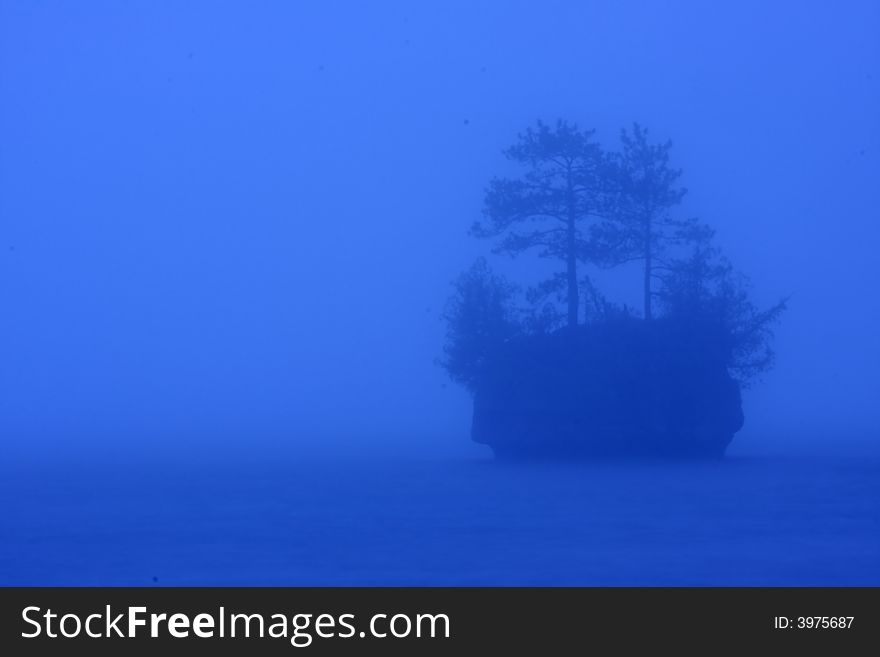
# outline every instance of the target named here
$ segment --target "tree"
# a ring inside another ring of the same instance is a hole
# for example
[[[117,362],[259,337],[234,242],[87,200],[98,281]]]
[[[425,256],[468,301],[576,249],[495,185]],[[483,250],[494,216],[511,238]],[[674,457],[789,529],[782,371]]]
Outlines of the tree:
[[[515,179],[494,178],[485,193],[484,222],[475,222],[471,233],[479,237],[503,237],[493,251],[515,255],[531,249],[539,249],[539,256],[558,259],[564,263],[564,287],[567,304],[567,324],[574,327],[578,321],[579,290],[577,264],[592,259],[589,231],[583,226],[588,220],[599,215],[603,200],[602,190],[605,177],[605,156],[599,145],[592,141],[593,131],[580,131],[576,125],[559,120],[553,128],[539,121],[536,126],[519,135],[517,143],[504,152],[507,158],[528,168],[523,176]],[[551,285],[561,282],[554,279]]]
[[[668,160],[672,142],[649,144],[647,131],[635,122],[631,131],[621,130],[621,152],[612,155],[609,179],[611,189],[609,219],[594,227],[595,253],[601,254],[606,265],[613,266],[639,260],[643,262],[643,276],[644,318],[649,321],[652,317],[653,282],[659,277],[657,271],[668,265],[664,258],[669,246],[705,241],[711,237],[712,231],[694,219],[675,219],[669,214],[671,209],[680,203],[687,190],[678,186],[681,170],[671,168]]]
[[[484,362],[488,354],[500,344],[517,334],[519,330],[516,314],[512,304],[517,289],[501,277],[493,273],[485,259],[480,258],[453,282],[454,292],[448,301],[443,314],[447,327],[444,355],[440,362],[453,380],[473,390],[478,380]]]
[[[716,247],[703,244],[695,247],[689,256],[671,261],[663,276],[658,296],[667,316],[692,324],[703,337],[713,336],[723,361],[732,375],[744,386],[772,367],[775,357],[772,346],[773,328],[786,308],[787,299],[783,299],[766,309],[759,309],[750,298],[750,280],[735,269]]]

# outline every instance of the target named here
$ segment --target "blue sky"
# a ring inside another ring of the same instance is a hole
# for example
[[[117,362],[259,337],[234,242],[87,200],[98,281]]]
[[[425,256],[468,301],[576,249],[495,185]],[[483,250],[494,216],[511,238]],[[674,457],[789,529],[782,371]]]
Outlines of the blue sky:
[[[300,3],[0,2],[0,416],[0,432],[12,447],[96,446],[125,441],[129,445],[308,440],[326,436],[357,442],[395,434],[466,442],[470,403],[435,364],[444,332],[439,316],[451,279],[488,245],[467,237],[488,179],[509,169],[499,152],[535,119],[564,117],[592,128],[610,148],[619,128],[637,119],[659,138],[671,138],[690,193],[682,210],[716,226],[720,245],[754,281],[756,298],[764,304],[791,293],[791,307],[777,333],[778,368],[746,396],[746,436],[876,434],[880,348],[876,265],[880,188],[880,5],[873,2],[548,2]],[[624,299],[637,297],[638,275],[598,275],[606,290]],[[499,269],[530,277],[540,265],[498,259]]]

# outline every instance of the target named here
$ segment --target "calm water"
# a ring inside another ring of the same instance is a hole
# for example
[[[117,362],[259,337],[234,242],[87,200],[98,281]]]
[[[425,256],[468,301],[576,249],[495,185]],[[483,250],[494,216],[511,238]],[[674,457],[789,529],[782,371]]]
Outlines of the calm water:
[[[721,463],[504,466],[481,460],[330,461],[326,458],[274,463],[219,461],[196,467],[174,464],[123,466],[6,466],[0,494],[5,511],[0,534],[0,583],[7,585],[636,585],[880,585],[880,459],[875,456],[813,456],[796,459],[771,456],[729,459]]]

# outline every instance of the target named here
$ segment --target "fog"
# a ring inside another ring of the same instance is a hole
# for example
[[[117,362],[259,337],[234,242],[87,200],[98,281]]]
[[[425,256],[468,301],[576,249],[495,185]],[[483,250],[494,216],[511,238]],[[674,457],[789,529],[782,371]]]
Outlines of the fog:
[[[736,266],[751,275],[760,304],[792,295],[776,337],[777,366],[744,396],[746,423],[734,445],[802,445],[877,437],[880,345],[876,266],[880,196],[880,7],[874,2],[539,2],[329,3],[3,3],[0,14],[0,433],[7,454],[176,452],[183,449],[298,448],[330,443],[339,454],[404,445],[412,454],[485,454],[469,444],[470,399],[437,365],[445,331],[440,316],[452,279],[489,245],[468,235],[489,180],[510,168],[500,152],[538,118],[574,120],[612,148],[620,128],[639,120],[658,138],[670,138],[689,193],[682,211],[705,219]],[[639,275],[596,273],[606,290],[636,299]],[[526,255],[515,261],[497,255],[492,264],[528,273],[545,265]]]

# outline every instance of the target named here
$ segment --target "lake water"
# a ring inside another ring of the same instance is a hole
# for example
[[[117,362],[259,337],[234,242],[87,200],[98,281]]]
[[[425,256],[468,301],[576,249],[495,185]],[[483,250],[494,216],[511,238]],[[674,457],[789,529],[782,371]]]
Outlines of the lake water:
[[[503,465],[481,458],[378,458],[228,459],[193,465],[145,460],[135,465],[6,463],[0,493],[4,511],[0,532],[0,585],[880,585],[880,455],[873,453],[737,456],[721,462],[665,464]]]

